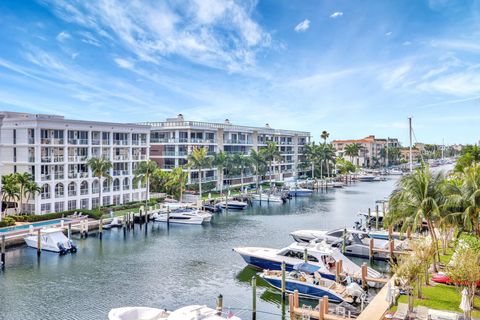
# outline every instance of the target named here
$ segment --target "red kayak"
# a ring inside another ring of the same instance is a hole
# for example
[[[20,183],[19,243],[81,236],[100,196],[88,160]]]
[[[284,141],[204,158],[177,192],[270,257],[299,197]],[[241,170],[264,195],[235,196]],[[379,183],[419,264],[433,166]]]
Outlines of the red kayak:
[[[452,285],[450,284],[454,284],[452,280],[446,275],[441,273],[439,273],[432,276],[431,280],[437,283],[447,284]],[[480,286],[480,280],[478,281],[477,282],[477,286]]]

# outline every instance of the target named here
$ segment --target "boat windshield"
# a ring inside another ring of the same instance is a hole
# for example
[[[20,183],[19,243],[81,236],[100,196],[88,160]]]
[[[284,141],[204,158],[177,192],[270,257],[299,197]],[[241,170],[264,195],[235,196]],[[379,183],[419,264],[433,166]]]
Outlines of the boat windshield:
[[[300,259],[304,259],[304,253],[299,251],[291,250],[287,250],[285,251],[280,253],[280,255],[287,257],[290,257]],[[309,254],[307,254],[307,260],[311,262],[319,262],[319,261],[316,257]]]

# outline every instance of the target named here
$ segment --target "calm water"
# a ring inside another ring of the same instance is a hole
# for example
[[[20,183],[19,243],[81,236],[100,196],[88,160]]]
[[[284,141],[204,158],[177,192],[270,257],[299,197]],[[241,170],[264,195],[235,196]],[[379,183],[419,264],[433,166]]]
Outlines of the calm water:
[[[94,235],[85,240],[76,239],[79,250],[78,254],[62,256],[44,251],[38,259],[35,250],[24,246],[10,249],[7,253],[6,271],[0,274],[0,319],[106,319],[110,308],[125,306],[148,306],[173,309],[190,304],[206,304],[214,308],[216,298],[220,293],[224,295],[224,306],[245,319],[250,319],[250,313],[239,309],[249,309],[251,305],[251,287],[249,282],[254,272],[245,266],[244,261],[230,249],[236,246],[267,246],[279,248],[292,243],[288,233],[296,229],[328,229],[353,225],[357,212],[374,206],[374,201],[390,194],[396,181],[392,179],[384,182],[358,183],[345,189],[332,189],[325,193],[316,193],[310,198],[293,199],[287,204],[256,205],[243,212],[230,211],[216,215],[210,226],[171,226],[168,230],[165,224],[149,223],[146,233],[138,227],[124,237],[123,230],[106,231],[102,243]],[[282,308],[277,293],[259,284],[257,306],[259,319],[281,319]]]

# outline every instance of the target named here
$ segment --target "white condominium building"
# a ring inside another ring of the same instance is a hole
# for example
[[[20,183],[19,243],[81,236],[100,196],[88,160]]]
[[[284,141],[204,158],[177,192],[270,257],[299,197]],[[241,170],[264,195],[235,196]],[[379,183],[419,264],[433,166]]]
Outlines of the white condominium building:
[[[271,128],[268,124],[264,127],[252,127],[232,124],[228,119],[223,123],[217,123],[194,121],[186,121],[181,114],[174,118],[170,118],[163,122],[147,122],[142,124],[151,126],[150,141],[150,159],[156,161],[159,167],[168,171],[179,166],[186,166],[188,156],[195,146],[200,147],[207,147],[210,155],[222,151],[231,154],[239,153],[248,154],[251,149],[258,150],[266,145],[271,140],[277,144],[282,157],[282,161],[275,161],[270,169],[276,179],[298,176],[299,163],[302,157],[304,145],[310,142],[310,133],[308,132],[277,129]],[[219,183],[235,185],[240,184],[240,177],[228,177],[222,182],[218,181],[216,168],[205,168],[203,183],[215,181],[219,187]],[[192,170],[189,175],[188,184],[198,183],[198,170]],[[250,175],[245,178],[244,183],[253,182],[254,178]]]
[[[102,205],[125,203],[145,199],[146,189],[133,184],[134,171],[138,163],[149,158],[149,145],[150,127],[142,125],[72,120],[68,120],[61,116],[10,112],[0,112],[0,175],[18,172],[30,172],[43,191],[28,203],[28,210],[37,214],[77,209],[92,209],[99,205],[99,188],[102,188]],[[101,187],[85,162],[92,157],[109,159],[113,165],[110,174],[112,178],[109,182],[106,178]]]

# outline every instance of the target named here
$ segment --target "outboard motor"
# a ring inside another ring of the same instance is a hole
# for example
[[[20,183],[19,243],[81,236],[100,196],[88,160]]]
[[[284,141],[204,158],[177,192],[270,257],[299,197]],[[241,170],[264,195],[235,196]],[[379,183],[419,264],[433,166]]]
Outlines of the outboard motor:
[[[70,246],[70,251],[71,253],[75,253],[77,252],[77,248],[74,243],[73,243],[70,239],[69,242],[68,242]]]
[[[57,242],[57,247],[58,247],[60,251],[59,252],[60,255],[65,255],[68,251],[63,244],[59,242],[58,244]]]
[[[355,282],[352,282],[346,286],[346,293],[354,299],[354,302],[356,302],[358,298],[359,299],[366,296],[366,292],[363,290],[359,284]]]

